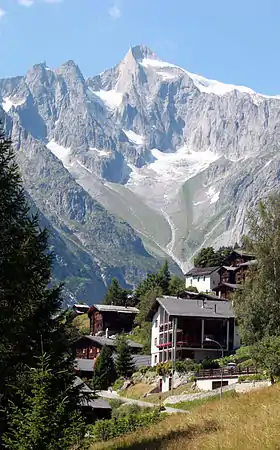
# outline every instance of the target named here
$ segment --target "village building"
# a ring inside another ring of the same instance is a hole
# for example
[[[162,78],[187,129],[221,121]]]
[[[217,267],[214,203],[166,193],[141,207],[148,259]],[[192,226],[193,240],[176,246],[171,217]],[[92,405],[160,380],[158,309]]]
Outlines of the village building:
[[[131,332],[133,327],[135,318],[139,310],[134,307],[130,307],[111,305],[95,304],[89,309],[88,314],[90,321],[90,334],[94,336],[97,335],[111,335]]]
[[[157,298],[149,312],[148,318],[152,321],[151,346],[152,366],[162,362],[166,362],[174,360],[183,360],[190,358],[198,362],[203,360],[208,357],[212,359],[221,356],[221,351],[219,344],[222,346],[225,354],[229,353],[240,346],[240,339],[231,302],[212,295],[205,296],[198,294],[190,293],[186,293],[187,298],[166,296]],[[218,346],[214,341],[218,342]]]
[[[214,290],[212,289],[219,284],[220,278],[218,271],[219,267],[207,267],[203,268],[199,267],[193,267],[190,271],[185,274],[186,280],[186,288],[191,287],[189,286],[196,288],[198,292],[210,292]]]
[[[75,314],[80,315],[88,313],[88,312],[90,308],[90,306],[86,304],[74,304],[72,308],[74,310]]]
[[[117,347],[117,338],[110,337],[86,335],[79,338],[74,345],[74,354],[76,358],[81,359],[89,359],[93,360],[97,357],[101,350],[105,345],[109,347],[113,350]],[[135,354],[140,353],[142,349],[142,345],[133,341],[129,340],[127,341],[132,353]]]
[[[220,282],[217,286],[213,288],[213,290],[217,296],[223,297],[227,299],[231,299],[233,293],[238,289],[242,289],[242,284],[245,280],[248,273],[249,268],[256,264],[258,262],[254,259],[252,259],[242,262],[237,265],[226,266],[226,265],[222,266],[218,271],[220,278]]]
[[[74,387],[79,387],[79,405],[83,414],[83,416],[88,424],[94,423],[96,420],[105,419],[110,419],[111,415],[112,409],[109,403],[104,399],[100,398],[96,398],[94,392],[80,377],[76,376],[74,380]]]

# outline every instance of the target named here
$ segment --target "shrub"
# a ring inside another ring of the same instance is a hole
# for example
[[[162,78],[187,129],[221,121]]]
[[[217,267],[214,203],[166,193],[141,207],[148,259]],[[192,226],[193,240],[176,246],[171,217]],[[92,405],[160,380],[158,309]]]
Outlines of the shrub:
[[[159,363],[156,367],[156,371],[157,375],[162,376],[169,374],[171,371],[172,365],[169,361],[168,363]]]
[[[121,378],[118,378],[112,386],[112,389],[116,391],[120,390],[123,386],[124,382],[124,378],[120,377]]]
[[[132,432],[139,428],[151,425],[159,421],[162,416],[158,408],[151,412],[147,412],[140,414],[133,414],[120,418],[111,419],[107,420],[101,420],[97,421],[94,425],[89,426],[89,432],[90,436],[94,438],[95,441],[106,441],[121,435]]]
[[[212,369],[219,368],[219,365],[217,361],[207,358],[203,360],[201,364],[203,370],[204,369]]]
[[[244,382],[250,382],[266,380],[268,377],[266,375],[259,373],[258,374],[244,375],[238,377],[238,381],[239,383]]]
[[[197,369],[197,365],[194,361],[190,359],[191,360],[179,361],[175,362],[175,370],[179,373],[187,373],[198,370]]]

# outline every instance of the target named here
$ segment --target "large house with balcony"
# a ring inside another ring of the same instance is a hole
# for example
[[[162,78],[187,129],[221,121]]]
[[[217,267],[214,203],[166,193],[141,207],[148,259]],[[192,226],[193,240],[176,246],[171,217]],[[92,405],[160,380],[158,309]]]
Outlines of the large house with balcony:
[[[189,358],[193,359],[198,362],[208,358],[218,358],[221,354],[220,346],[212,341],[217,341],[222,347],[225,354],[229,353],[240,346],[240,340],[235,321],[235,317],[231,302],[212,295],[205,295],[190,293],[185,293],[187,298],[165,296],[157,298],[149,312],[148,318],[152,320],[151,345],[152,366],[162,362],[166,362],[174,360],[183,360]]]

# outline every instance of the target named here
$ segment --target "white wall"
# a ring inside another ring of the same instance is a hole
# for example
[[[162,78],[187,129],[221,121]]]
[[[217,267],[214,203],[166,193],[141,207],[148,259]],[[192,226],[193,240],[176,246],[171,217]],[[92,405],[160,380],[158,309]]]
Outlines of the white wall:
[[[221,381],[220,377],[216,379],[211,379],[197,380],[197,382],[196,384],[199,389],[205,391],[211,391],[212,389],[212,385],[213,381]],[[224,381],[228,381],[228,385],[231,385],[237,383],[238,379],[238,377],[234,378],[223,378]]]
[[[199,293],[200,292],[207,292],[212,291],[212,289],[218,285],[220,281],[220,277],[218,273],[219,272],[213,272],[213,273],[207,276],[191,277],[190,276],[186,277],[186,288],[190,286],[196,287]]]
[[[171,376],[169,375],[166,375],[162,376],[162,392],[167,392],[169,391],[170,381]]]
[[[160,309],[159,307],[153,318],[152,323],[151,342],[151,356],[152,362],[151,360],[152,366],[155,366],[159,361],[159,352],[158,348],[155,344],[155,338],[157,338],[157,342],[159,343],[159,335],[160,315]],[[157,362],[155,362],[155,355],[157,355]],[[157,322],[157,327],[156,324],[156,320]]]

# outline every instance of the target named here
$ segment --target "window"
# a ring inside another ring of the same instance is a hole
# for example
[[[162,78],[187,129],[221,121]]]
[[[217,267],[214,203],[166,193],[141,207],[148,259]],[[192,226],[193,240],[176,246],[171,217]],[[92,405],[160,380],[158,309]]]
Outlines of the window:
[[[154,345],[157,346],[157,338],[155,338],[154,341]]]
[[[154,363],[157,364],[157,355],[154,355]]]
[[[158,326],[158,319],[156,319],[155,324],[156,329]]]

